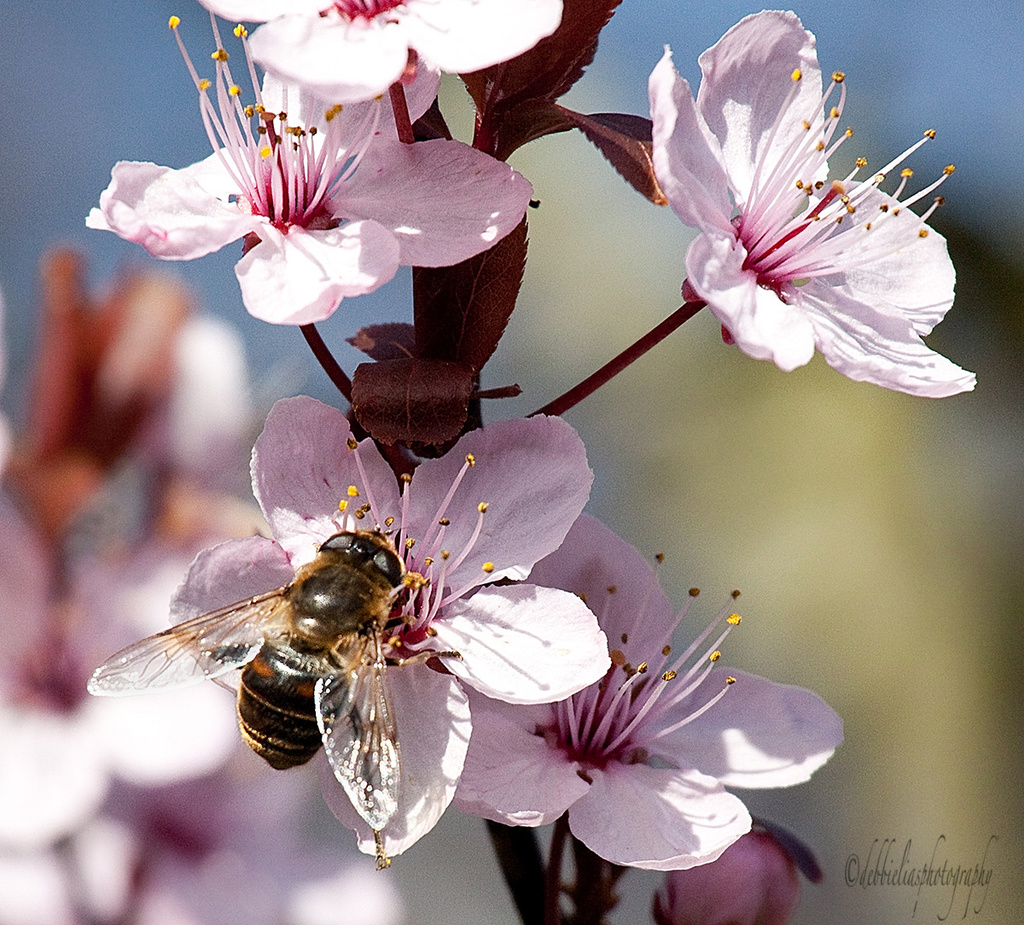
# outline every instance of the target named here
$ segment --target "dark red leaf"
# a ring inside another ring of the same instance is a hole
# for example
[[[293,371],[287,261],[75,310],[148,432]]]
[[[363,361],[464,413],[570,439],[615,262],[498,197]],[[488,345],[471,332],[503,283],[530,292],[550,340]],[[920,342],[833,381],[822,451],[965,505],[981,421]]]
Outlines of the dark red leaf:
[[[353,377],[352,410],[359,424],[377,440],[385,444],[401,443],[440,444],[454,439],[461,433],[467,417],[467,408],[474,385],[474,372],[462,364],[444,361],[403,358],[360,364]]]
[[[415,329],[411,324],[395,322],[367,326],[361,329],[352,338],[347,338],[347,342],[375,360],[385,360],[411,357],[414,353]]]
[[[668,201],[655,176],[652,158],[651,121],[644,117],[618,113],[601,113],[586,115],[554,105],[564,118],[581,131],[604,155],[620,175],[632,186],[654,204],[667,205]]]
[[[551,116],[550,107],[537,106],[538,102],[551,103],[569,90],[592,61],[597,48],[599,35],[621,0],[565,0],[561,24],[554,33],[517,58],[476,72],[461,75],[476,105],[477,121],[474,146],[503,160],[524,143],[542,135],[565,130],[565,126]]]
[[[426,359],[455,361],[477,373],[494,352],[514,308],[523,277],[527,247],[527,227],[525,216],[521,224],[489,250],[451,267],[431,268],[414,268],[413,275],[416,341],[415,356]]]

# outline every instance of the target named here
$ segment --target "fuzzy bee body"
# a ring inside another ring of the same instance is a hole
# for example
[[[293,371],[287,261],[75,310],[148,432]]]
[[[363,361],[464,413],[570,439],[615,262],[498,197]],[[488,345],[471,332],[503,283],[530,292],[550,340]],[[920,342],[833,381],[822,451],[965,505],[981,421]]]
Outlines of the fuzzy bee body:
[[[335,775],[357,811],[375,832],[380,867],[387,863],[379,834],[397,809],[400,774],[397,731],[389,701],[382,635],[405,577],[405,567],[386,536],[376,531],[343,531],[322,542],[313,561],[299,568],[292,583],[197,617],[122,649],[92,675],[88,691],[98,695],[121,695],[177,687],[240,670],[237,704],[240,733],[248,745],[276,769],[305,764],[323,747]]]

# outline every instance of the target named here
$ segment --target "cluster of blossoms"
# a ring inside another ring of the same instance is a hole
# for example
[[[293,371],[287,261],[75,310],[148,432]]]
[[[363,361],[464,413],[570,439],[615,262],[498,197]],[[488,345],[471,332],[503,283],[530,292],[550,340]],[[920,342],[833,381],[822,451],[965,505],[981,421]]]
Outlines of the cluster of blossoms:
[[[155,257],[185,261],[241,241],[236,273],[247,310],[262,321],[301,326],[308,340],[342,301],[387,284],[400,266],[414,267],[415,324],[373,325],[352,339],[370,358],[351,381],[321,349],[317,356],[352,407],[348,414],[303,396],[275,404],[252,453],[252,487],[267,529],[201,550],[171,602],[172,620],[195,627],[244,605],[269,614],[340,534],[366,534],[388,551],[377,565],[393,589],[386,620],[350,632],[375,634],[365,664],[341,668],[341,631],[328,649],[276,624],[254,643],[217,645],[200,635],[188,680],[202,680],[218,657],[248,666],[263,645],[291,646],[296,662],[325,652],[334,677],[295,687],[323,737],[319,774],[327,804],[381,866],[429,833],[449,805],[509,826],[558,824],[584,847],[612,865],[679,871],[715,863],[752,828],[752,818],[730,788],[783,787],[806,781],[842,741],[842,721],[812,692],[721,667],[719,645],[740,620],[732,601],[681,650],[673,639],[690,606],[675,611],[643,556],[583,512],[593,478],[581,440],[566,422],[546,414],[482,425],[481,400],[514,390],[480,390],[480,372],[505,330],[523,273],[531,184],[504,162],[513,149],[544,134],[578,127],[600,146],[627,182],[701,232],[686,252],[685,311],[708,306],[731,344],[790,371],[819,352],[846,376],[917,395],[944,396],[971,389],[975,379],[922,341],[953,303],[954,274],[943,239],[925,224],[940,199],[920,215],[910,209],[950,175],[906,196],[909,168],[891,193],[881,185],[932,133],[864,180],[864,158],[841,180],[828,180],[829,160],[852,132],[839,128],[847,86],[838,71],[824,91],[813,38],[793,13],[765,12],[745,18],[700,58],[703,77],[696,100],[666,53],[649,78],[651,118],[575,114],[554,102],[579,78],[616,3],[596,14],[569,0],[202,0],[212,13],[214,77],[202,76],[170,21],[196,90],[212,155],[184,169],[121,161],[86,224],[141,244]],[[473,146],[452,139],[435,101],[441,70],[461,74],[477,110]],[[672,879],[657,902],[659,921],[705,921],[683,880]],[[789,887],[741,902],[748,912],[759,902],[782,922],[795,902],[793,866],[784,860],[774,881]],[[214,13],[262,23],[253,32],[235,27],[247,87],[236,82]],[[389,670],[375,702],[352,706],[360,672]],[[325,703],[334,684],[353,740],[339,748]],[[103,686],[127,659],[117,657],[94,676],[94,693],[123,693]],[[741,843],[763,860],[774,850],[757,831]],[[140,643],[146,657],[173,634]],[[391,552],[400,559],[400,576],[388,573]]]

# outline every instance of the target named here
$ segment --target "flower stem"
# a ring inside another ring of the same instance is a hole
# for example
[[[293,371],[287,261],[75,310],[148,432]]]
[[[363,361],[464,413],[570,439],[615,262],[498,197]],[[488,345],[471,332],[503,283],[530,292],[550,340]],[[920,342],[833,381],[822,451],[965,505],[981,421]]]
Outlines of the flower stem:
[[[341,368],[318,332],[314,324],[311,323],[299,326],[301,331],[315,357],[330,379],[347,401],[351,404],[352,400],[352,385],[351,381]]]
[[[397,131],[399,139],[402,143],[412,144],[415,140],[403,85],[397,81],[388,88]]]
[[[613,378],[696,314],[707,302],[697,299],[687,302],[629,347],[573,388],[534,412],[530,416],[541,414],[550,415],[560,415],[577,404]]]
[[[514,827],[487,820],[487,826],[498,862],[524,925],[542,925],[544,917],[544,873],[534,828]]]
[[[560,897],[562,890],[561,869],[566,839],[568,835],[568,815],[564,813],[555,821],[549,852],[548,868],[545,881],[544,902],[544,925],[561,925]]]

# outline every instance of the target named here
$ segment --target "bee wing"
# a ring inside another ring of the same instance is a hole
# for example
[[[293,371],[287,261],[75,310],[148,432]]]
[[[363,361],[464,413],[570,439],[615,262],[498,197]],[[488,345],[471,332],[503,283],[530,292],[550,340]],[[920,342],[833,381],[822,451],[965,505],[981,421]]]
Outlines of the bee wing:
[[[266,628],[288,612],[283,589],[277,589],[193,618],[122,649],[94,672],[88,684],[89,694],[105,696],[117,696],[184,686],[221,675],[242,667],[256,655],[262,645]]]
[[[397,735],[387,689],[386,666],[377,638],[373,636],[370,642],[360,645],[363,657],[355,667],[318,679],[315,691],[316,714],[328,760],[336,777],[360,816],[376,831],[381,831],[397,810],[400,771]]]

